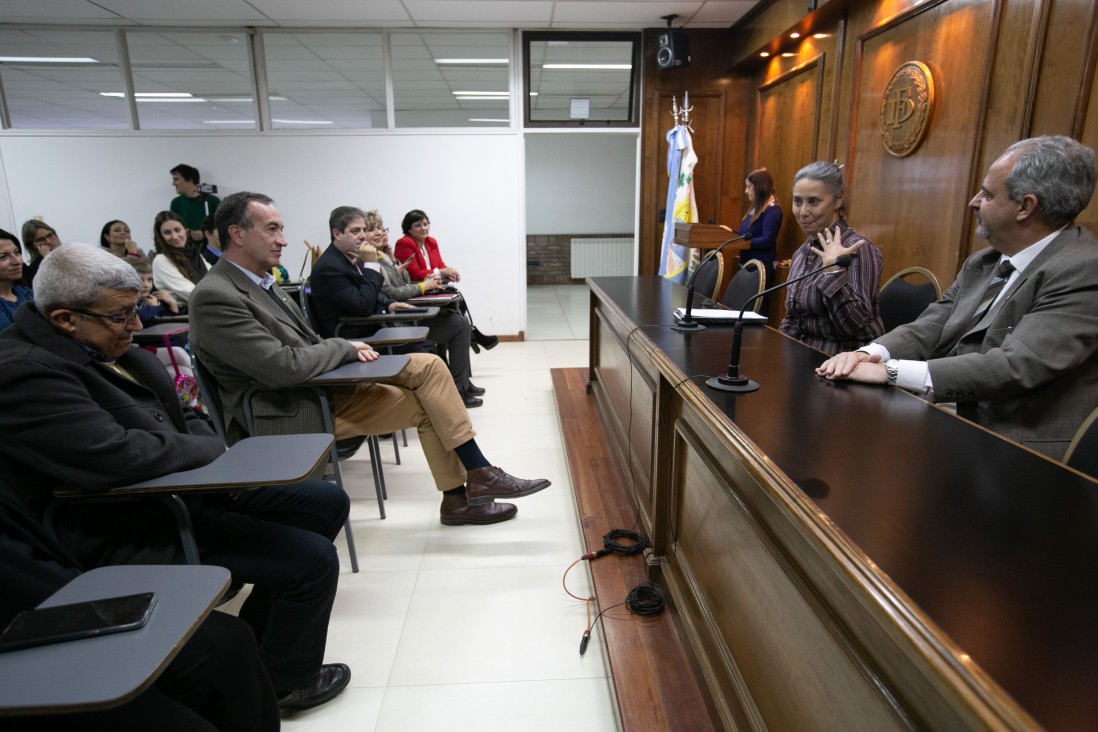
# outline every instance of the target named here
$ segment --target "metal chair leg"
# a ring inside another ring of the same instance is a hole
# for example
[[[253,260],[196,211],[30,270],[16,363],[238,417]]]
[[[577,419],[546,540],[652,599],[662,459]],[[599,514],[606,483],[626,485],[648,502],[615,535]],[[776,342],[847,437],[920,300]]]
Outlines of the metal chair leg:
[[[396,464],[399,465],[401,464],[400,451],[395,431],[392,435],[392,440],[394,448],[395,458]]]
[[[385,497],[384,480],[380,464],[380,453],[377,436],[369,436],[367,439],[372,472],[379,509],[380,516],[381,520],[386,518],[384,503]]]
[[[197,547],[194,536],[193,526],[189,512],[183,500],[176,494],[157,496],[171,511],[176,521],[182,547],[186,563],[190,565],[197,565],[201,564]]]
[[[359,568],[358,561],[350,518],[348,516],[344,526],[344,533],[348,547],[350,560],[353,573],[359,573]],[[345,492],[337,452],[334,441],[333,441],[330,451],[330,460],[336,484]]]

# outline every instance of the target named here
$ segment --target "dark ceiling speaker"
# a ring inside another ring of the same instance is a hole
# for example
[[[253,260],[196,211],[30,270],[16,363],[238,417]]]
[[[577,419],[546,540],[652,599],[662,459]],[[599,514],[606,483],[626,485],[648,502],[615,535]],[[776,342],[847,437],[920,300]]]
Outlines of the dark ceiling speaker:
[[[666,28],[660,32],[657,43],[658,47],[656,59],[657,67],[662,70],[688,66],[690,61],[688,36],[687,32],[681,29]]]

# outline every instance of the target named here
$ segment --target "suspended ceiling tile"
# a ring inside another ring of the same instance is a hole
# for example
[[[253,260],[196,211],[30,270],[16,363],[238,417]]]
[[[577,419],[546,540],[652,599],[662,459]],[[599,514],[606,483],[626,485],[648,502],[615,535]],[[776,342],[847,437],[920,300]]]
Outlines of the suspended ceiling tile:
[[[281,24],[297,23],[307,21],[313,25],[326,25],[336,27],[350,23],[360,24],[364,23],[373,24],[411,23],[411,19],[399,0],[250,0],[250,4],[269,18]]]
[[[554,3],[547,0],[403,0],[416,25],[428,26],[438,23],[444,23],[453,27],[455,23],[477,27],[493,26],[522,27],[534,26],[541,27],[550,21]]]
[[[251,24],[262,24],[272,22],[250,4],[242,0],[175,0],[170,2],[143,0],[96,0],[96,4],[118,15],[143,24],[208,25],[217,23],[244,22]]]

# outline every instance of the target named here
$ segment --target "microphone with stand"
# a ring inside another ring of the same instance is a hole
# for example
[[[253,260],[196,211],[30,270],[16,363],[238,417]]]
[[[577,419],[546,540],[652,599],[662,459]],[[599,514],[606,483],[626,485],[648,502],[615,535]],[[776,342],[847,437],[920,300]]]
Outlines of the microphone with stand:
[[[730,360],[727,374],[711,378],[706,381],[707,386],[716,390],[737,393],[748,393],[760,389],[759,383],[739,374],[744,314],[748,306],[758,298],[814,275],[832,266],[847,268],[852,262],[852,254],[843,254],[838,256],[835,262],[821,267],[780,284],[763,290],[754,295],[745,302],[740,312],[734,327]]]
[[[703,258],[691,276],[687,284],[687,297],[684,316],[678,324],[671,326],[673,330],[687,332],[705,330],[704,326],[693,319],[691,314],[693,297],[695,292],[694,281],[706,263],[718,254],[728,244],[742,240],[748,240],[752,239],[752,234],[748,232],[734,238],[727,240],[711,251]]]

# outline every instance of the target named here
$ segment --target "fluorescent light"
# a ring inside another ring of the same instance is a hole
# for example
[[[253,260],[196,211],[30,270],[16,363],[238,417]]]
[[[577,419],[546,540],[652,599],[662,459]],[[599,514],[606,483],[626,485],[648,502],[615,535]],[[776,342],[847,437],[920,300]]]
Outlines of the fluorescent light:
[[[509,123],[511,120],[504,118],[500,119],[492,118],[469,118],[469,122],[492,123]]]
[[[0,63],[37,63],[70,64],[77,63],[81,64],[102,63],[96,59],[88,57],[35,57],[13,56],[0,56]]]
[[[463,101],[504,101],[508,101],[507,98],[496,96],[472,95],[467,96],[461,96],[455,97],[456,100]]]
[[[795,56],[795,54],[791,52],[784,52],[780,55],[784,58],[791,58]]]
[[[546,63],[541,66],[545,69],[570,70],[580,69],[599,70],[632,70],[632,64],[600,64],[590,63],[586,64],[576,63]]]
[[[275,118],[272,121],[276,123],[283,124],[319,125],[330,125],[335,123],[329,120],[302,120],[280,119]]]
[[[509,59],[505,58],[435,58],[434,63],[441,65],[505,65],[509,64]]]
[[[466,96],[473,95],[477,96],[498,97],[504,98],[509,97],[509,92],[503,91],[454,91],[451,93],[455,96]]]
[[[175,93],[171,92],[155,93],[144,93],[138,92],[133,95],[139,100],[144,99],[172,99],[193,98],[192,93]],[[102,92],[100,96],[123,98],[126,96],[124,92]]]
[[[830,37],[830,34],[824,33],[816,33],[812,36],[817,39],[821,39]]]
[[[224,97],[211,95],[207,95],[206,99],[211,102],[240,103],[252,103],[254,98],[246,96],[226,96]],[[273,95],[268,97],[268,101],[287,101],[287,98],[283,96],[275,96]]]

